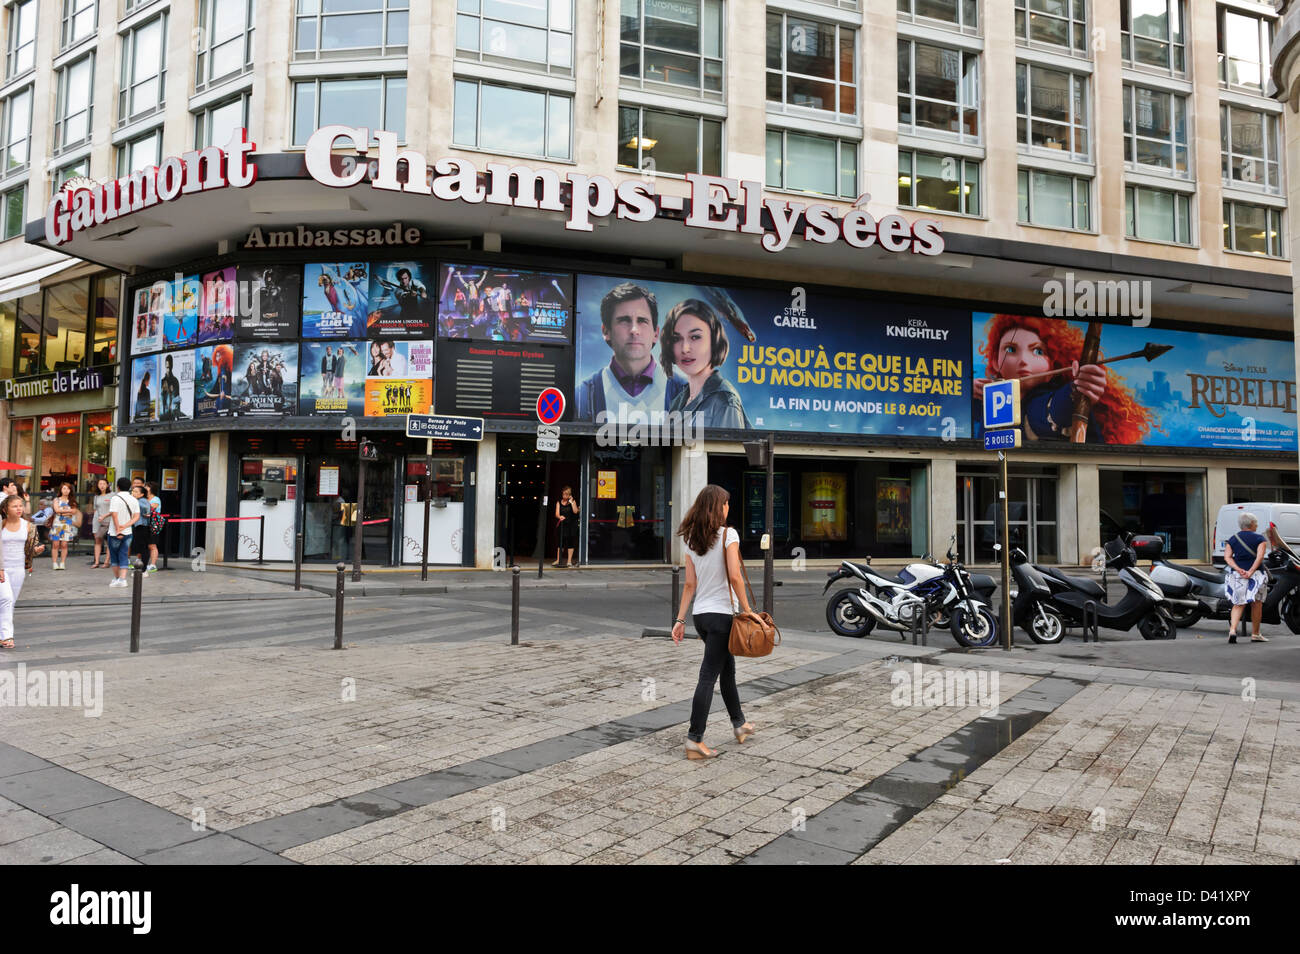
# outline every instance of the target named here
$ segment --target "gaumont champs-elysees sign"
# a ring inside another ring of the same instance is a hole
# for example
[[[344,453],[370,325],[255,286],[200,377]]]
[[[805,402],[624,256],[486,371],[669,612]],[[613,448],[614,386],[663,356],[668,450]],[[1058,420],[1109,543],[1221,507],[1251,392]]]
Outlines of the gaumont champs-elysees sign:
[[[690,198],[656,193],[653,181],[632,177],[616,184],[606,177],[570,172],[562,180],[555,170],[488,162],[483,178],[475,164],[463,158],[446,157],[429,164],[420,152],[399,148],[396,133],[332,124],[316,130],[305,146],[305,166],[310,177],[328,188],[353,188],[369,178],[370,188],[423,196],[446,203],[489,204],[567,213],[566,230],[592,232],[594,219],[613,217],[631,222],[647,222],[662,216],[680,218],[685,227],[754,235],[767,252],[781,252],[796,234],[807,242],[827,244],[843,242],[855,248],[879,247],[887,251],[937,256],[945,249],[940,222],[923,218],[910,221],[894,213],[877,218],[857,207],[842,215],[829,205],[764,198],[762,183],[689,173]],[[257,170],[251,156],[256,147],[239,128],[224,147],[211,146],[166,159],[160,164],[96,186],[63,191],[50,202],[45,217],[45,237],[52,246],[64,245],[79,232],[185,196],[225,188],[246,188],[257,180]],[[351,155],[337,156],[341,148],[367,160],[359,163]],[[370,156],[372,138],[377,144],[376,155]]]

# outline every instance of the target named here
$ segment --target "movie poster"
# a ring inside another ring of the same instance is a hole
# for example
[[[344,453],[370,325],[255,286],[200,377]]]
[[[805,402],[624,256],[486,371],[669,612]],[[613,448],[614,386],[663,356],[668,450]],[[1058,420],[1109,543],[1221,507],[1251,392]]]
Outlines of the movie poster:
[[[158,420],[165,422],[193,420],[194,416],[195,370],[195,351],[186,350],[163,354],[158,357]]]
[[[401,416],[412,414],[430,414],[432,406],[432,379],[409,379],[367,378],[365,382],[365,393],[364,414],[368,417]]]
[[[232,406],[235,413],[241,415],[282,415],[295,413],[297,408],[298,380],[298,346],[296,342],[280,343],[260,342],[237,345],[235,351],[234,386]]]
[[[802,476],[802,495],[803,499],[801,537],[804,541],[843,541],[847,539],[847,475],[843,473],[805,472]]]
[[[164,282],[157,282],[152,285],[142,287],[135,290],[134,299],[132,337],[132,354],[140,354],[158,351],[162,346],[162,334],[165,321],[170,312],[171,306],[168,284]]]
[[[566,273],[533,271],[481,265],[444,265],[441,269],[438,306],[439,337],[494,341],[564,344],[570,343],[573,312],[573,277]]]
[[[1005,314],[975,313],[972,338],[973,399],[979,435],[983,387],[988,381],[1019,378],[1024,440],[1099,444],[1284,451],[1297,450],[1295,351],[1288,342],[1135,326]],[[1099,359],[1094,363],[1082,362],[1092,326]],[[1076,423],[1075,395],[1085,399],[1086,415],[1080,428]]]
[[[157,364],[157,356],[135,358],[132,363],[130,402],[130,421],[136,424],[158,421],[157,406],[158,383]]]
[[[299,266],[239,266],[237,271],[240,287],[246,290],[247,301],[241,301],[236,317],[235,338],[243,340],[285,339],[298,337],[299,311],[302,305],[301,271]]]
[[[164,315],[162,348],[167,348],[192,345],[196,342],[197,338],[202,291],[199,276],[187,276],[176,282],[167,284],[167,297],[170,301],[170,307]]]
[[[233,378],[234,348],[228,344],[219,344],[214,346],[200,347],[194,353],[195,378],[194,391],[194,417],[198,419],[225,416],[231,413],[231,396],[233,392]]]
[[[307,264],[304,268],[302,294],[302,337],[317,339],[330,338],[357,339],[365,336],[369,309],[369,266],[364,263],[340,263],[336,264]]]
[[[232,339],[239,298],[235,266],[229,266],[219,270],[203,274],[198,337],[199,342],[223,341]]]
[[[911,483],[908,479],[877,478],[875,506],[876,516],[875,534],[877,542],[910,543],[912,538],[911,527]]]
[[[334,414],[360,416],[364,414],[366,373],[369,342],[362,341],[304,341],[301,346],[299,413],[303,415]]]
[[[367,342],[366,371],[364,412],[366,416],[387,416],[430,413],[432,405],[433,341],[404,341],[387,338]]]
[[[410,261],[370,263],[371,272],[366,333],[368,337],[429,338],[433,336],[435,303],[431,289],[434,274],[432,265]]]

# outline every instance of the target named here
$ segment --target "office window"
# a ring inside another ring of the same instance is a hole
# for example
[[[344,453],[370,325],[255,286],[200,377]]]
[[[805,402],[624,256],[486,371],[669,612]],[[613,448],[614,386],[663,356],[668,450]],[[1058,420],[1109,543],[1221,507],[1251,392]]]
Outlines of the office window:
[[[1021,169],[1018,173],[1018,194],[1019,222],[1026,224],[1083,230],[1091,229],[1090,210],[1090,179],[1029,169]]]
[[[852,122],[857,121],[855,30],[846,27],[787,14],[769,12],[767,16],[766,67],[766,95],[768,104],[778,104],[783,112],[787,106],[832,113],[832,117]]]
[[[32,114],[33,87],[29,86],[0,101],[0,177],[26,166],[30,157],[30,145]]]
[[[36,0],[26,0],[8,6],[8,27],[5,76],[7,80],[20,75],[34,68],[36,48],[37,4]]]
[[[17,351],[15,357],[15,376],[33,375],[39,372],[39,353],[41,326],[41,294],[37,292],[20,297],[17,301],[16,309]]]
[[[44,317],[42,335],[42,363],[44,371],[49,372],[82,366],[86,355],[87,312],[89,301],[89,277],[76,280],[57,283],[44,289]]]
[[[1125,84],[1124,89],[1124,111],[1125,157],[1127,163],[1156,168],[1183,177],[1190,177],[1186,97],[1158,90]]]
[[[723,0],[622,0],[620,16],[620,75],[632,85],[700,95],[720,100],[723,84]]]
[[[1130,238],[1184,244],[1191,244],[1190,215],[1190,195],[1136,186],[1126,186],[1125,193],[1126,232]]]
[[[61,47],[65,48],[90,36],[95,32],[97,23],[97,0],[63,0],[62,13]]]
[[[1067,48],[1076,53],[1086,53],[1088,46],[1087,21],[1087,0],[1015,0],[1015,29],[1017,38],[1031,45],[1043,44]]]
[[[489,62],[521,64],[556,73],[571,74],[573,65],[573,0],[457,0],[456,47],[458,56]]]
[[[167,15],[163,14],[130,31],[122,37],[123,47],[122,75],[119,96],[118,121],[120,125],[156,111],[163,106],[164,98]]]
[[[0,303],[0,380],[14,377],[14,357],[16,342],[16,314],[17,302],[11,299]],[[15,446],[11,444],[11,449]]]
[[[1087,76],[1018,62],[1016,68],[1017,100],[1017,139],[1020,144],[1061,151],[1074,157],[1085,158],[1089,155]]]
[[[91,331],[93,335],[92,365],[107,365],[116,360],[116,338],[118,326],[118,313],[121,276],[116,274],[102,274],[94,278],[94,296],[92,302]]]
[[[1229,250],[1279,258],[1282,254],[1282,213],[1279,209],[1231,201],[1223,201],[1224,248]]]
[[[1273,30],[1272,21],[1220,6],[1217,11],[1218,17],[1217,26],[1219,83],[1263,93],[1270,68],[1269,55]]]
[[[405,76],[372,77],[307,81],[294,83],[294,145],[303,146],[314,130],[324,125],[337,124],[355,125],[359,119],[370,126],[382,118],[382,129],[396,133],[399,141],[405,141],[405,123],[407,80]]]
[[[455,86],[453,144],[502,154],[566,160],[571,158],[572,98],[566,95],[457,79]]]
[[[1148,67],[1177,74],[1186,73],[1186,38],[1183,0],[1120,0],[1121,20],[1121,57],[1128,65]]]
[[[151,166],[157,166],[161,161],[161,150],[162,128],[158,127],[133,139],[120,144],[117,149],[117,176],[120,177]]]
[[[938,131],[956,135],[963,139],[979,139],[979,55],[900,38],[898,42],[898,102],[900,127],[916,131]]]
[[[904,150],[899,151],[899,205],[956,214],[980,215],[980,162],[958,156],[947,156]]]
[[[197,43],[195,85],[197,91],[211,84],[240,73],[253,64],[254,0],[202,0],[199,9],[199,22],[195,37]]]
[[[22,184],[3,193],[3,210],[4,236],[5,240],[19,236],[23,233],[26,185]]]
[[[92,53],[57,71],[57,103],[54,134],[54,147],[56,151],[89,141],[92,131],[94,63],[94,54]]]
[[[618,165],[645,171],[676,174],[697,173],[721,176],[722,162],[722,122],[717,120],[646,108],[620,107]]]
[[[87,157],[58,169],[55,175],[55,189],[60,189],[71,179],[75,177],[88,177],[89,171],[89,158]]]
[[[766,153],[767,165],[766,185],[771,188],[853,198],[858,196],[858,143],[785,130],[769,129],[767,133]]]
[[[247,92],[232,99],[210,106],[195,114],[195,148],[201,149],[210,145],[223,146],[229,142],[235,130],[239,128],[247,128],[249,99]]]
[[[1222,173],[1225,182],[1246,184],[1277,193],[1281,193],[1279,125],[1277,115],[1233,105],[1220,105]]]
[[[897,0],[897,11],[903,18],[915,21],[937,21],[957,28],[966,32],[976,32],[978,29],[977,0]]]
[[[297,0],[297,15],[295,29],[295,59],[325,58],[357,58],[380,55],[405,55],[408,41],[408,0]]]

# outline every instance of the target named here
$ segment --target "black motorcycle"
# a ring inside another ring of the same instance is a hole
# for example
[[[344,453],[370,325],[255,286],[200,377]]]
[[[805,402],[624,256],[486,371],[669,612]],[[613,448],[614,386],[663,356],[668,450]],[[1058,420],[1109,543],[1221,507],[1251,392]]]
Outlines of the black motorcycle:
[[[1011,552],[1011,570],[1018,591],[1011,609],[1013,625],[1022,628],[1034,642],[1042,644],[1055,644],[1061,642],[1065,634],[1066,626],[1062,613],[1052,604],[1053,590],[1044,575],[1028,562],[1028,558],[1022,549],[1014,548]]]
[[[1116,570],[1127,591],[1118,604],[1107,603],[1105,589],[1096,581],[1085,578],[1069,576],[1054,568],[1034,566],[1053,590],[1049,605],[1058,610],[1068,626],[1083,626],[1085,622],[1085,606],[1090,602],[1095,605],[1096,621],[1099,628],[1127,631],[1136,625],[1143,638],[1149,640],[1175,639],[1177,634],[1171,615],[1170,601],[1155,582],[1137,566],[1136,552],[1131,545],[1131,534],[1123,534],[1104,547],[1105,566]]]

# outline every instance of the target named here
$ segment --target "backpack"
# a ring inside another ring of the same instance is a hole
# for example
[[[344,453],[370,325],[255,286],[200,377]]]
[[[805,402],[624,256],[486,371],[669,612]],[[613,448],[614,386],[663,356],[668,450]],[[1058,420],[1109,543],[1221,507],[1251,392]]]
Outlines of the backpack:
[[[149,516],[149,526],[152,534],[156,535],[161,534],[166,524],[166,517],[161,513],[160,508],[155,507],[151,509]]]

